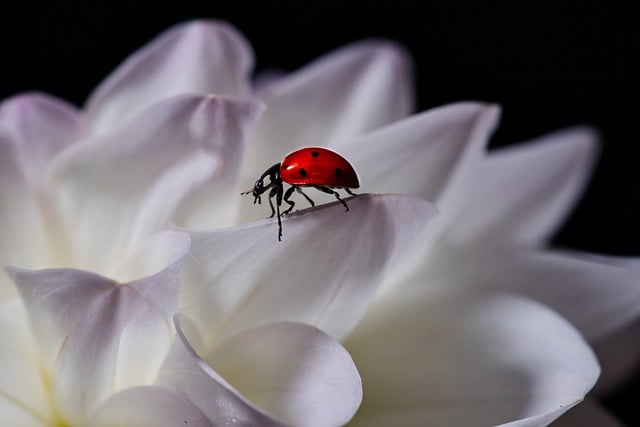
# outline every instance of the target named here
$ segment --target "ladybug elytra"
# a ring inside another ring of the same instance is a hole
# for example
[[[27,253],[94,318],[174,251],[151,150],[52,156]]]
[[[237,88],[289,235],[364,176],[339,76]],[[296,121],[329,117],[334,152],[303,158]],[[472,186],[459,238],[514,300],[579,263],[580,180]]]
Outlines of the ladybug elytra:
[[[253,188],[242,193],[242,195],[252,193],[255,203],[261,204],[261,195],[270,189],[269,200],[271,211],[270,218],[277,214],[278,224],[278,240],[281,241],[282,234],[281,215],[289,214],[296,204],[290,198],[294,191],[302,194],[312,207],[316,204],[302,191],[301,187],[312,187],[323,192],[334,195],[339,202],[345,207],[345,211],[349,210],[348,206],[335,189],[342,189],[352,196],[351,189],[359,188],[359,180],[354,168],[344,157],[337,153],[328,149],[320,147],[306,147],[293,152],[284,157],[282,161],[267,169],[256,181]],[[283,200],[290,206],[281,214],[280,210]],[[292,186],[283,192],[283,183],[287,183]],[[275,196],[276,204],[275,210],[272,200]],[[269,178],[268,184],[264,182],[267,177]]]

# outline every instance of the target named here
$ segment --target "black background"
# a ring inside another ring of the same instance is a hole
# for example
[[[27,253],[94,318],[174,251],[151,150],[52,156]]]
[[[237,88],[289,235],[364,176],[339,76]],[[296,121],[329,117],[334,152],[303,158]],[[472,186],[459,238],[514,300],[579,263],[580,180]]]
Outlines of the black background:
[[[163,7],[162,3],[82,3],[26,2],[0,10],[0,100],[21,91],[41,90],[81,105],[92,89],[129,54],[174,23],[195,18],[217,18],[234,24],[251,42],[256,54],[257,69],[279,68],[292,71],[320,55],[347,43],[369,37],[393,39],[405,46],[414,55],[418,111],[458,100],[481,100],[497,103],[503,106],[502,124],[492,140],[493,147],[521,141],[567,126],[589,123],[600,131],[603,142],[602,155],[589,188],[567,225],[556,237],[554,244],[607,254],[640,255],[640,207],[637,117],[638,110],[630,64],[638,52],[634,14],[610,1],[565,1],[545,5],[541,3],[483,1],[428,4],[400,1],[304,2],[300,1],[222,2],[213,0],[201,5],[182,0]],[[606,400],[607,406],[630,425],[637,423],[640,417],[634,414],[634,393],[640,392],[640,380],[636,380]]]

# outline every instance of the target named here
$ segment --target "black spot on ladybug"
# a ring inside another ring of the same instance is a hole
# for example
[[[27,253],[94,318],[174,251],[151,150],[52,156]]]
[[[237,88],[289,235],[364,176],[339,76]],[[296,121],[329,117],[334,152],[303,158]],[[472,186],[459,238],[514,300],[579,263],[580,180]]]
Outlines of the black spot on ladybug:
[[[319,152],[317,151],[312,151],[311,154],[311,156],[315,158],[319,156]]]
[[[340,168],[336,168],[334,172],[335,177],[338,178],[342,178],[343,176],[343,170]]]
[[[304,168],[300,168],[299,171],[300,176],[304,178],[305,177],[307,176],[307,173],[305,169]]]

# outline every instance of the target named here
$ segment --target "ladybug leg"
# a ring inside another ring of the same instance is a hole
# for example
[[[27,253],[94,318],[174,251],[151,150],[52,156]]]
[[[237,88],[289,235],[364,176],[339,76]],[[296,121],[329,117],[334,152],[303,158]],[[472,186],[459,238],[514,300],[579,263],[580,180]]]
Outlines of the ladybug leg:
[[[293,192],[297,187],[293,186],[291,186],[284,194],[284,200],[289,206],[286,210],[282,212],[282,215],[285,215],[291,212],[295,205],[294,201],[290,200],[290,198]]]
[[[269,202],[271,210],[271,215],[267,218],[271,218],[276,214],[276,210],[274,208],[273,202],[272,199],[273,197],[277,196],[278,190],[278,188],[277,187],[273,187],[269,194]]]
[[[307,195],[304,193],[300,187],[296,187],[296,191],[304,196],[308,202],[309,202],[312,207],[316,206],[315,205],[314,201]]]
[[[343,187],[343,190],[347,192],[348,194],[352,196],[356,196],[356,194],[351,191],[348,187]]]
[[[345,211],[349,211],[348,205],[345,202],[340,196],[339,193],[332,189],[326,186],[315,186],[313,187],[321,191],[329,194],[333,194],[340,203],[345,207]]]
[[[275,186],[271,193],[275,192],[276,200],[276,209],[278,225],[278,241],[282,241],[282,229],[281,216],[280,207],[282,203],[283,195],[283,188],[282,184]]]

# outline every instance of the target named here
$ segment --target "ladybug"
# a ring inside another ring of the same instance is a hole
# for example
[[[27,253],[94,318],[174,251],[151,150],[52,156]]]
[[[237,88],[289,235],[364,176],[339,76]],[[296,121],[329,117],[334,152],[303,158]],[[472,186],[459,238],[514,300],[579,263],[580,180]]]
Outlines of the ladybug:
[[[254,197],[254,203],[261,204],[261,195],[270,189],[269,200],[271,211],[270,218],[277,214],[278,224],[278,240],[281,241],[282,234],[281,215],[286,215],[294,208],[295,204],[290,198],[294,191],[302,194],[311,205],[315,206],[315,202],[302,191],[301,187],[312,187],[323,192],[334,195],[339,202],[345,207],[345,211],[349,211],[348,206],[335,189],[342,189],[351,195],[355,195],[351,190],[359,187],[359,180],[356,172],[352,165],[341,155],[329,149],[320,147],[305,147],[289,154],[280,162],[267,169],[255,182],[253,188],[242,193],[244,195],[251,193]],[[290,206],[281,213],[280,208],[283,200]],[[283,182],[292,185],[283,193]],[[274,209],[272,198],[276,197],[276,208]],[[266,185],[264,181],[268,176],[269,181]]]

